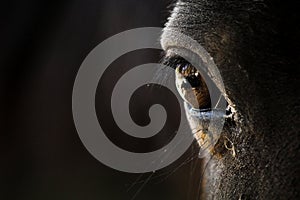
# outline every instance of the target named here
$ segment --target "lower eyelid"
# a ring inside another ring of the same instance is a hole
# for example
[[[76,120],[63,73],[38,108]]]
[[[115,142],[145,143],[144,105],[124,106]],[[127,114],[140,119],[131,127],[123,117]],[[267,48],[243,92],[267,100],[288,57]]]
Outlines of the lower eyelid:
[[[223,110],[215,109],[198,109],[192,108],[192,107],[188,105],[188,112],[190,116],[197,118],[200,120],[204,121],[214,119],[220,119],[228,117],[226,115],[226,114]]]

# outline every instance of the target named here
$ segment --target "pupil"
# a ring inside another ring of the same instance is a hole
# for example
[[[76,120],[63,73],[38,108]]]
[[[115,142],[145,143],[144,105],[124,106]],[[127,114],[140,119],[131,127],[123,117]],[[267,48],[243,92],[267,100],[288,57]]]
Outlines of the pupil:
[[[198,77],[194,75],[189,75],[191,76],[186,77],[187,80],[193,88],[200,87],[201,86],[201,82],[199,78],[200,77]]]

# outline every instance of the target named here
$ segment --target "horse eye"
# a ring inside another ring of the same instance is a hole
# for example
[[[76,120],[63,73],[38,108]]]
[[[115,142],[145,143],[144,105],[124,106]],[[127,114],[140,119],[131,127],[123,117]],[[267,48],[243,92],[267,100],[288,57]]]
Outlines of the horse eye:
[[[174,56],[172,57],[166,57],[162,63],[170,66],[175,69],[176,81],[176,86],[179,93],[182,98],[186,102],[192,107],[196,109],[211,109],[211,102],[208,88],[203,78],[198,70],[188,62],[184,59],[178,56]]]

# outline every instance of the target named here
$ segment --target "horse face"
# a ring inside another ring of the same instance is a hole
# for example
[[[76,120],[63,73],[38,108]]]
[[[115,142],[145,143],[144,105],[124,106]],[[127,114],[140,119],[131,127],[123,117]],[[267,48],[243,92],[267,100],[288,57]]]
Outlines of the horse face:
[[[226,120],[222,134],[218,142],[211,151],[212,158],[208,161],[202,195],[208,198],[225,199],[276,199],[280,197],[289,199],[296,196],[298,185],[296,171],[298,164],[299,137],[296,122],[298,118],[299,101],[297,92],[298,79],[295,70],[299,65],[300,29],[298,25],[300,18],[296,13],[299,9],[296,5],[274,1],[212,1],[182,0],[178,1],[166,26],[165,32],[169,30],[175,30],[191,37],[203,46],[213,59],[220,72],[225,86],[225,94],[228,104],[234,111],[235,117]],[[175,57],[168,52],[172,50],[172,46],[176,46],[176,40],[169,41],[168,34],[163,33],[161,43],[167,50],[166,54]],[[195,75],[196,71],[186,75],[178,68],[176,72],[182,78]],[[188,118],[193,129],[197,127],[197,121],[187,113]],[[199,131],[195,135],[198,140],[203,134]],[[203,106],[210,107],[209,101],[205,100]],[[202,100],[206,98],[205,91],[202,91],[203,96]]]

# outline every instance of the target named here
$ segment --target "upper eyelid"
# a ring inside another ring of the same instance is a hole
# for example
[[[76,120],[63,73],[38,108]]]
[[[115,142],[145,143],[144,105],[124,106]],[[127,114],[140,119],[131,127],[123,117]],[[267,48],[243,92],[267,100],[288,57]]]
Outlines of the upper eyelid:
[[[179,32],[176,28],[166,27],[163,32],[160,40],[162,48],[163,48],[167,56],[171,57],[177,55],[185,59],[198,70],[204,79],[210,91],[214,91],[215,85],[224,98],[225,97],[226,101],[232,105],[231,101],[226,94],[225,87],[223,82],[222,77],[217,66],[214,61],[214,60],[202,45],[198,42],[189,36]],[[223,106],[224,103],[220,104]]]
[[[190,53],[194,54],[198,56],[199,60],[197,60],[195,64],[191,61],[191,64],[197,68],[200,72],[204,72],[214,83],[219,89],[224,96],[226,96],[225,88],[222,79],[221,75],[213,59],[205,49],[204,47],[200,45],[197,41],[190,37],[176,30],[176,28],[166,27],[162,33],[160,42],[162,47],[166,53],[167,56],[177,54],[183,57]],[[199,64],[196,63],[200,61],[203,65],[200,66],[204,68],[199,69]]]

